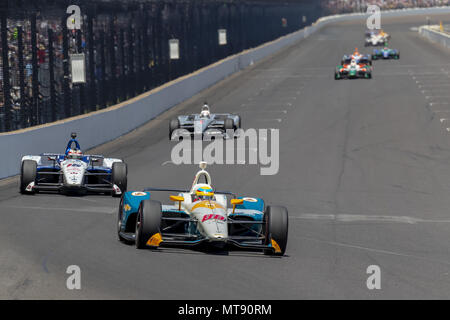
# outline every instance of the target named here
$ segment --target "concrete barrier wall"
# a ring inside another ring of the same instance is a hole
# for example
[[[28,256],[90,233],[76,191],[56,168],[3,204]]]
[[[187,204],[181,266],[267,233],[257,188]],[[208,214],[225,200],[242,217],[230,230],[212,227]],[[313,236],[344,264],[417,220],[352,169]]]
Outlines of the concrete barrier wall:
[[[450,48],[450,35],[448,34],[443,33],[430,26],[421,26],[418,31],[421,35],[431,41],[431,42],[438,43],[448,48]]]
[[[229,76],[270,55],[307,37],[328,24],[340,21],[347,21],[364,18],[368,14],[351,14],[322,17],[311,26],[255,48],[227,58],[192,74],[185,76],[163,86],[118,105],[86,115],[71,118],[45,125],[7,133],[0,134],[0,149],[2,153],[0,169],[0,179],[20,173],[20,160],[23,155],[30,154],[39,154],[43,152],[62,153],[71,132],[77,132],[82,148],[85,150],[115,139],[142,125],[165,111]],[[393,17],[407,15],[445,13],[450,13],[450,7],[442,8],[416,9],[389,11],[383,12],[383,17]]]

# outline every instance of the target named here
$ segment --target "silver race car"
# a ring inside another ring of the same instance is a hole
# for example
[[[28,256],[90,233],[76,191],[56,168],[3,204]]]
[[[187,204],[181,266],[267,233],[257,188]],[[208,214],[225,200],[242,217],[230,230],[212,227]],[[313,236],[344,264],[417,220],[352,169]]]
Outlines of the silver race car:
[[[177,140],[181,137],[185,137],[189,136],[200,137],[206,140],[213,137],[221,137],[227,139],[237,137],[236,130],[241,128],[241,117],[236,114],[231,114],[227,113],[223,114],[218,114],[210,113],[209,105],[205,102],[200,114],[183,115],[171,120],[169,126],[169,139],[173,140]]]
[[[71,138],[68,143],[64,154],[57,154],[45,153],[38,155],[29,155],[23,156],[21,161],[20,192],[23,194],[31,194],[41,191],[55,191],[65,193],[106,193],[115,196],[120,196],[127,190],[127,167],[123,160],[94,155],[83,155],[75,133],[72,133]]]

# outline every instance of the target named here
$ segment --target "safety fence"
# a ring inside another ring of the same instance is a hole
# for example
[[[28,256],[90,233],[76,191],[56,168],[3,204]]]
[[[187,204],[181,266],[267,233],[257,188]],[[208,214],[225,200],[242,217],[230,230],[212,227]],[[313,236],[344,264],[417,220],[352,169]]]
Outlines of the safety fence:
[[[292,1],[189,0],[38,0],[2,0],[0,7],[0,133],[42,124],[102,109],[129,99],[181,76],[190,73],[225,57],[259,45],[302,28],[322,16],[320,1],[298,0]],[[73,79],[75,65],[70,60],[76,54],[82,54],[83,67],[81,68],[85,81],[77,82]],[[72,4],[80,7],[80,24],[78,29],[69,29],[74,11],[67,10]]]

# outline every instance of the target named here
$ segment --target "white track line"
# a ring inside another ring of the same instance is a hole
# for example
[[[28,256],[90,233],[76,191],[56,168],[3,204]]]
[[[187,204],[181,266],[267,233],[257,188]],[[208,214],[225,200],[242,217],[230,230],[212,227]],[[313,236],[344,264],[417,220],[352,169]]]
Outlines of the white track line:
[[[402,257],[411,258],[420,260],[424,260],[430,262],[443,264],[450,265],[450,262],[441,260],[431,259],[424,257],[408,254],[386,250],[367,247],[363,246],[355,245],[344,243],[334,241],[330,241],[315,239],[313,238],[300,236],[299,238],[302,239],[330,245],[342,247],[355,249],[373,252],[373,253],[377,253],[397,256]]]
[[[385,222],[404,223],[408,224],[427,223],[450,223],[450,219],[425,219],[406,216],[398,216],[376,215],[369,215],[347,214],[322,214],[308,213],[304,213],[296,216],[289,216],[290,219],[318,220],[331,220],[339,222]]]

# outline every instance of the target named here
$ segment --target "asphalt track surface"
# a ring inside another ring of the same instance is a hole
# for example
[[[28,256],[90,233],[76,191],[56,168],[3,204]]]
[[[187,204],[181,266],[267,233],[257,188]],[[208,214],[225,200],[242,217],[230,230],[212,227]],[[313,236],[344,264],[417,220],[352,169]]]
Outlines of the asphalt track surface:
[[[116,213],[119,200],[106,196],[73,197],[48,194],[25,196],[19,194],[16,177],[0,184],[0,298],[7,299],[334,299],[450,298],[450,128],[449,88],[450,52],[423,39],[409,28],[425,23],[424,15],[406,18],[382,20],[384,29],[392,35],[391,46],[401,50],[400,61],[375,61],[372,80],[333,80],[333,71],[341,56],[358,46],[362,52],[371,52],[363,44],[364,25],[362,21],[330,25],[306,40],[212,87],[129,134],[90,151],[125,159],[129,169],[129,188],[138,190],[147,186],[184,188],[189,186],[197,169],[194,165],[176,166],[168,162],[173,144],[168,142],[168,120],[179,114],[197,112],[204,100],[208,100],[214,112],[237,112],[241,114],[244,128],[280,128],[280,167],[277,176],[260,176],[260,165],[214,165],[209,168],[216,188],[244,195],[263,197],[268,204],[283,204],[289,209],[290,221],[287,255],[281,258],[268,257],[258,253],[234,252],[222,254],[180,249],[137,250],[116,240]],[[66,269],[70,264],[81,267],[81,290],[68,290]],[[381,270],[381,290],[367,290],[368,265],[378,265]]]

